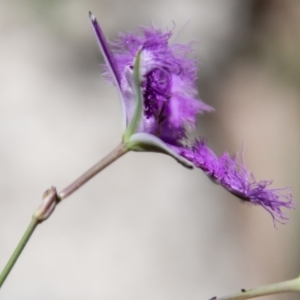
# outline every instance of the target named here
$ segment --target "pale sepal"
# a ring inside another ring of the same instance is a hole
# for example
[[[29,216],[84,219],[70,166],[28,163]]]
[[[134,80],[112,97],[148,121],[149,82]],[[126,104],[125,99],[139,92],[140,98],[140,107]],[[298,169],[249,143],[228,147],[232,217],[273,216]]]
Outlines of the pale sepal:
[[[126,142],[126,146],[129,150],[141,152],[143,151],[152,152],[157,152],[166,154],[172,157],[178,162],[184,166],[191,169],[193,168],[193,164],[189,161],[175,152],[170,146],[157,137],[151,134],[145,133],[136,133],[131,136]]]

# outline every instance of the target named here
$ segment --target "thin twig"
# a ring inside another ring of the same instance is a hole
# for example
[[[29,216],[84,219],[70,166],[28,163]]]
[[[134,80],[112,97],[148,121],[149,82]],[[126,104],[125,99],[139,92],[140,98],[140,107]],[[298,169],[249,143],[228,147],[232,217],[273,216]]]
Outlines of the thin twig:
[[[64,189],[58,194],[58,197],[60,201],[68,197],[83,185],[89,180],[105,168],[123,155],[128,152],[126,146],[122,143],[117,147],[99,162],[87,171],[77,179]]]
[[[22,252],[37,226],[48,218],[53,212],[56,206],[61,200],[65,199],[72,194],[78,189],[82,186],[93,177],[105,168],[123,155],[129,151],[122,142],[121,144],[99,162],[87,171],[58,194],[57,195],[56,188],[52,187],[44,193],[42,203],[36,210],[29,225],[15,250],[0,275],[0,289]]]
[[[236,294],[224,297],[216,298],[218,297],[211,298],[211,300],[244,300],[264,296],[289,292],[300,292],[300,277],[294,279],[278,283],[272,284],[257,288],[244,291],[241,292]]]

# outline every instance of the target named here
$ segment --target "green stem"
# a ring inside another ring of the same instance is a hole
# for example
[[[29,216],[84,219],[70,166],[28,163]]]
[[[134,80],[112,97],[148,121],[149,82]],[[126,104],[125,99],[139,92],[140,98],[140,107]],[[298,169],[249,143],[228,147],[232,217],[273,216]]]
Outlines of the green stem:
[[[119,145],[112,151],[100,161],[88,170],[69,185],[58,194],[59,201],[63,200],[69,196],[82,186],[88,181],[109,165],[129,151],[124,143],[122,143]]]
[[[64,189],[57,195],[56,189],[52,187],[44,193],[42,202],[33,215],[32,220],[22,238],[19,243],[5,267],[0,275],[0,289],[23,250],[30,238],[38,224],[42,223],[44,221],[51,215],[55,208],[58,203],[69,196],[82,186],[93,177],[105,168],[123,155],[129,151],[123,143],[119,145],[110,153],[95,165]]]
[[[11,256],[11,257],[7,263],[0,276],[0,289],[3,284],[13,267],[22,252],[24,248],[37,226],[39,222],[36,218],[33,217],[27,229],[24,234],[15,250]]]
[[[241,300],[250,299],[258,297],[276,294],[279,294],[289,292],[300,292],[300,277],[297,277],[297,278],[290,280],[278,283],[272,284],[257,288],[248,290],[244,292],[241,292],[237,294],[219,298],[212,298],[212,300]]]

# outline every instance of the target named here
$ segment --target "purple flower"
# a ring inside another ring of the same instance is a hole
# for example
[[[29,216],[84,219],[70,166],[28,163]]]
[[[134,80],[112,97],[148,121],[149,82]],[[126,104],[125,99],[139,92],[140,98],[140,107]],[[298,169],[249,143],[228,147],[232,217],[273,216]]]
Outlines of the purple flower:
[[[281,207],[290,208],[294,208],[295,204],[293,201],[290,188],[276,189],[268,189],[268,186],[273,182],[264,180],[257,182],[253,174],[248,171],[243,163],[239,163],[236,157],[232,157],[227,153],[225,153],[219,157],[207,146],[205,140],[201,139],[202,140],[196,141],[191,149],[184,148],[178,149],[179,153],[190,161],[192,161],[195,166],[202,169],[213,181],[221,185],[230,192],[244,201],[247,201],[253,204],[262,206],[270,213],[274,221],[278,221],[279,223],[283,223],[288,220],[287,216],[281,211]]]
[[[187,167],[196,167],[201,169],[216,182],[241,199],[257,205],[263,206],[272,216],[274,220],[283,222],[288,219],[281,210],[282,207],[291,208],[295,206],[289,189],[268,189],[271,181],[264,181],[256,182],[253,175],[246,169],[245,165],[225,153],[219,158],[208,147],[203,139],[192,143],[188,141],[187,131],[195,128],[197,114],[213,111],[214,109],[197,98],[196,80],[197,64],[196,60],[190,57],[192,50],[190,46],[179,44],[170,44],[169,41],[172,35],[172,31],[164,32],[152,26],[148,28],[140,28],[137,33],[123,33],[114,41],[108,43],[95,17],[90,13],[91,23],[106,63],[105,67],[104,76],[117,87],[123,114],[123,141],[129,150],[138,151],[154,151],[168,154]]]

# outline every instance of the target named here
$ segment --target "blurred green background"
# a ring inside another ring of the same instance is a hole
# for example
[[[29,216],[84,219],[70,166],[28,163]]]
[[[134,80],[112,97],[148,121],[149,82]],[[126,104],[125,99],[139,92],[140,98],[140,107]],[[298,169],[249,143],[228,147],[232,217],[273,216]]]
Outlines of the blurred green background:
[[[95,14],[109,39],[116,37],[118,32],[133,30],[139,26],[154,23],[157,27],[170,28],[176,23],[175,34],[183,27],[178,38],[180,42],[197,41],[194,45],[195,53],[199,60],[199,94],[204,101],[215,107],[216,112],[199,117],[198,134],[206,136],[210,146],[219,154],[226,150],[235,153],[245,145],[244,155],[248,167],[258,179],[274,179],[273,187],[292,186],[295,200],[299,200],[300,100],[300,1],[290,0],[192,0],[180,1],[162,0],[146,1],[128,0],[92,1],[0,0],[0,269],[4,266],[24,231],[45,190],[54,184],[59,191],[118,144],[121,136],[121,116],[117,93],[113,87],[103,81],[99,64],[103,61],[88,21],[89,9]],[[1,291],[1,299],[44,299],[111,299],[166,299],[179,300],[206,299],[261,285],[293,278],[300,273],[300,209],[288,213],[291,217],[289,224],[274,229],[271,217],[261,208],[245,204],[214,184],[199,170],[186,170],[167,156],[147,153],[130,153],[115,163],[60,205],[50,219],[38,228]],[[299,295],[286,294],[263,299],[299,299]]]

